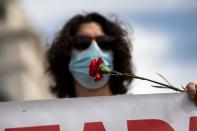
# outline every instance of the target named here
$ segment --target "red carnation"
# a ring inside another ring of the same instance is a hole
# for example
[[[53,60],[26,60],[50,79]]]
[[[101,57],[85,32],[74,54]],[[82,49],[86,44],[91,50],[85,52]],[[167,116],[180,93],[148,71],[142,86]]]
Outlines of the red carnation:
[[[103,61],[101,57],[99,57],[98,60],[94,59],[90,62],[89,67],[89,76],[94,77],[95,77],[95,81],[101,80],[103,78],[103,74],[101,73],[99,73],[100,67],[103,63]]]
[[[95,81],[101,80],[103,78],[103,74],[108,74],[116,76],[122,76],[133,79],[133,78],[137,79],[144,80],[157,84],[158,85],[153,85],[153,87],[160,88],[167,88],[177,91],[184,92],[184,90],[182,90],[176,87],[172,86],[173,85],[169,83],[166,79],[166,78],[159,74],[158,75],[164,79],[168,84],[166,84],[159,82],[146,78],[134,75],[134,74],[127,73],[123,73],[112,70],[111,68],[105,65],[104,65],[103,61],[101,57],[99,57],[98,60],[94,59],[90,62],[89,67],[89,75],[94,78],[95,78]]]

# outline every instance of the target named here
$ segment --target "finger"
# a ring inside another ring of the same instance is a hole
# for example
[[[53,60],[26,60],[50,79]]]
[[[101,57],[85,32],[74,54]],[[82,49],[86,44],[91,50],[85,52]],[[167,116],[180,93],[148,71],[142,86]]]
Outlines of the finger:
[[[197,106],[197,92],[196,90],[195,97],[194,101]],[[195,84],[195,88],[197,91],[197,84]]]
[[[192,82],[190,82],[186,87],[188,91],[188,94],[191,100],[192,98],[194,101],[196,93],[196,88],[194,83]]]

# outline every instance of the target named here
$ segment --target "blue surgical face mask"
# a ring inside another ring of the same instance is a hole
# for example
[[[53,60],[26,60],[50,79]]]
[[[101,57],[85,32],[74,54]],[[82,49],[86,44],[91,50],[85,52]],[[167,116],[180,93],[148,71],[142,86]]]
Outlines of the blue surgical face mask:
[[[101,80],[97,81],[96,81],[90,76],[89,75],[89,66],[90,62],[94,59],[99,59],[97,58],[102,57],[104,64],[109,67],[113,69],[113,55],[112,51],[104,51],[99,48],[96,42],[96,41],[93,40],[89,47],[85,50],[76,50],[74,49],[71,54],[71,57],[69,65],[69,70],[76,81],[82,85],[84,87],[90,89],[96,89],[100,88],[105,85],[108,81],[110,77],[109,74],[104,74],[104,76]]]

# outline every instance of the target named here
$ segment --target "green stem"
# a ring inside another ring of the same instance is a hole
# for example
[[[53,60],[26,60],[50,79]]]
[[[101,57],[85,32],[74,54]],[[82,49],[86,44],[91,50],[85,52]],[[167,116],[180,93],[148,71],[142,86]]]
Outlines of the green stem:
[[[153,80],[138,76],[130,74],[126,74],[115,71],[113,71],[112,70],[111,75],[124,76],[131,77],[137,79],[144,80],[155,83],[156,84],[161,85],[176,91],[183,92],[185,91],[179,89],[176,87],[170,85],[164,84],[160,82],[155,81]]]

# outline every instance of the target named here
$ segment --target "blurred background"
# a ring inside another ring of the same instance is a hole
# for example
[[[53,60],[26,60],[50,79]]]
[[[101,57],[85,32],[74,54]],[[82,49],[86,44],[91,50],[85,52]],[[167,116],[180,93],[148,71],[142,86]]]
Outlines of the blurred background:
[[[62,27],[64,23],[74,15],[80,13],[84,13],[93,11],[97,11],[106,16],[112,19],[115,15],[122,22],[124,27],[128,30],[133,44],[133,51],[132,51],[135,73],[141,76],[164,82],[156,73],[160,73],[164,76],[174,85],[181,88],[181,85],[185,86],[188,82],[192,81],[197,82],[197,0],[151,0],[104,0],[80,0],[57,0],[53,1],[45,0],[0,0],[0,101],[15,100],[28,100],[53,98],[49,91],[48,87],[51,82],[50,78],[43,74],[46,66],[46,62],[44,56],[48,44],[50,44],[56,34]],[[170,90],[153,88],[150,83],[144,81],[134,80],[130,87],[129,93],[134,94],[170,93]]]

